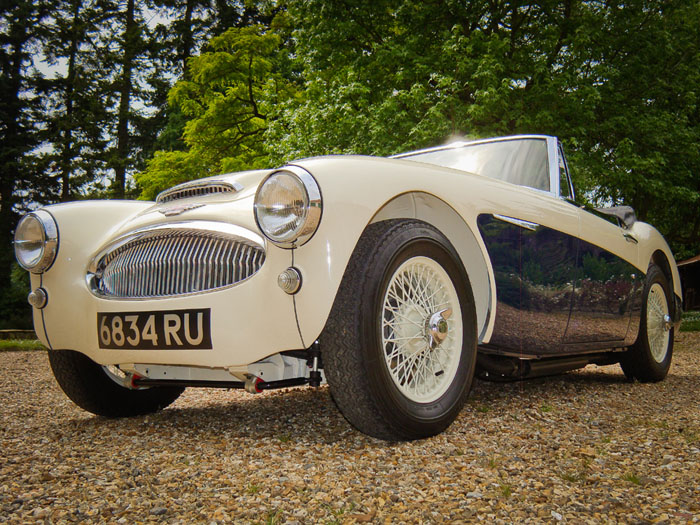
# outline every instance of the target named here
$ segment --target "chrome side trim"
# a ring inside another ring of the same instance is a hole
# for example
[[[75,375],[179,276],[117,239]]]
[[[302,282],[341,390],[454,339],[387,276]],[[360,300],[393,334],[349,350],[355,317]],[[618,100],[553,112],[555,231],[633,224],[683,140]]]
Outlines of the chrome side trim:
[[[497,214],[493,214],[493,217],[497,219],[532,231],[536,231],[540,226],[539,224],[523,220]]]

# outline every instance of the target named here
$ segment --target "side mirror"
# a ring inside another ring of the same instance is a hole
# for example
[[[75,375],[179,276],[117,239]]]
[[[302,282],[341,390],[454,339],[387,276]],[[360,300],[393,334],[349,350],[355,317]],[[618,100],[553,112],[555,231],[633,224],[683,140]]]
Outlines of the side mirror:
[[[637,220],[636,214],[633,208],[629,206],[612,206],[614,207],[600,208],[593,208],[599,213],[617,218],[620,226],[628,230]]]

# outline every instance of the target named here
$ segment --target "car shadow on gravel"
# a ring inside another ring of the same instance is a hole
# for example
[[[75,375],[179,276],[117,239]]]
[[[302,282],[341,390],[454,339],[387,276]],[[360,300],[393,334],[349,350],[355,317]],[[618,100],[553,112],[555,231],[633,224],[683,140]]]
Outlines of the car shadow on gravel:
[[[340,442],[349,450],[381,445],[385,442],[371,438],[353,429],[344,419],[334,404],[327,388],[323,387],[318,390],[296,388],[285,391],[270,392],[254,396],[235,391],[229,393],[211,389],[197,389],[193,392],[186,391],[176,403],[160,412],[144,416],[116,419],[105,418],[86,414],[85,418],[70,419],[58,425],[55,431],[59,434],[69,434],[73,432],[95,432],[115,438],[131,439],[141,433],[153,436],[154,431],[182,441],[219,439],[223,436],[232,440],[249,440],[285,443],[290,441],[324,445],[330,445]],[[207,393],[216,399],[207,402]]]
[[[353,429],[344,419],[334,404],[327,386],[317,390],[301,387],[252,395],[239,391],[225,391],[214,389],[189,389],[170,407],[158,413],[130,418],[111,419],[88,415],[65,420],[54,429],[58,436],[79,432],[110,436],[118,441],[130,440],[139,435],[167,435],[171,439],[184,442],[197,441],[207,442],[216,439],[265,441],[283,445],[290,441],[312,445],[333,445],[339,443],[348,451],[370,447],[386,447],[388,443],[367,436]],[[629,382],[623,374],[593,368],[558,375],[504,383],[476,380],[464,411],[479,409],[485,404],[492,405],[492,410],[506,413],[528,404],[537,405],[544,399],[566,401],[567,395],[584,391],[591,396],[602,396],[623,389],[644,388],[648,386]],[[675,376],[671,374],[663,384],[670,383],[681,388],[690,388],[697,376]],[[515,402],[511,397],[518,394],[519,401]]]

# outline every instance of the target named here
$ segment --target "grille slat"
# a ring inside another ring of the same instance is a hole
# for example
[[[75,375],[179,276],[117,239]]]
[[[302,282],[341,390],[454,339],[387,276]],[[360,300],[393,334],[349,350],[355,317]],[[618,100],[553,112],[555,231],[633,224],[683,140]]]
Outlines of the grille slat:
[[[265,259],[264,248],[245,238],[230,234],[179,228],[149,231],[129,241],[103,256],[98,263],[99,270],[96,287],[102,295],[118,298],[138,298],[180,295],[226,287],[249,278],[260,269]]]

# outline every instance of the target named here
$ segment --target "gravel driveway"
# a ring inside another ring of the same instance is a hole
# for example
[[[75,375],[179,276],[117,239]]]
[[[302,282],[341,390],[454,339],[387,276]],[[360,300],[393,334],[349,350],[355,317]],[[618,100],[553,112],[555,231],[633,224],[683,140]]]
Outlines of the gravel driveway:
[[[156,415],[123,420],[99,419],[75,407],[60,391],[50,374],[45,352],[0,352],[1,383],[0,392],[0,522],[101,523],[107,522],[224,523],[442,523],[447,522],[700,523],[700,333],[681,333],[677,339],[674,361],[668,380],[657,384],[628,384],[617,366],[595,367],[551,378],[506,384],[477,382],[468,403],[458,419],[443,435],[419,442],[392,444],[371,439],[351,429],[334,407],[327,388],[269,392],[255,396],[236,391],[189,389],[173,406]]]

